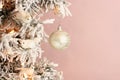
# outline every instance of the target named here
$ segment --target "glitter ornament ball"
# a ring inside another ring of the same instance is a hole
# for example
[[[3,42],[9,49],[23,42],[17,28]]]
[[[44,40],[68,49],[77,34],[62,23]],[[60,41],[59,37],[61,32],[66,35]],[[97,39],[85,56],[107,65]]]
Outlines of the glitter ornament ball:
[[[56,49],[60,50],[64,50],[65,49],[69,46],[70,42],[70,37],[68,33],[62,30],[60,26],[59,26],[57,31],[54,32],[50,35],[49,40],[50,45]]]

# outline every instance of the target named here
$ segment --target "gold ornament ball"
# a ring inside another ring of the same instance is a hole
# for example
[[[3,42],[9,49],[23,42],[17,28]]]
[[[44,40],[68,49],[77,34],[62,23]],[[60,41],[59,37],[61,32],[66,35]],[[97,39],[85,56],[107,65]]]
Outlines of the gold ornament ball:
[[[70,37],[68,33],[64,31],[62,31],[61,27],[58,27],[58,30],[54,32],[50,35],[49,40],[50,45],[56,49],[60,50],[64,50],[65,49],[69,46],[70,42]]]

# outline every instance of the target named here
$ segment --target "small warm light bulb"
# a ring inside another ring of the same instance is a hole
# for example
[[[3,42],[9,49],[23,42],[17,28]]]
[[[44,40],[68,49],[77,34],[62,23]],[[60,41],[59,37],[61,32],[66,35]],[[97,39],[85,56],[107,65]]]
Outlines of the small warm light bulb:
[[[54,9],[54,13],[57,14],[59,13],[59,6],[56,5]]]
[[[12,30],[8,33],[14,33],[15,31],[16,30]]]
[[[0,3],[0,9],[2,9],[3,5],[1,0]]]

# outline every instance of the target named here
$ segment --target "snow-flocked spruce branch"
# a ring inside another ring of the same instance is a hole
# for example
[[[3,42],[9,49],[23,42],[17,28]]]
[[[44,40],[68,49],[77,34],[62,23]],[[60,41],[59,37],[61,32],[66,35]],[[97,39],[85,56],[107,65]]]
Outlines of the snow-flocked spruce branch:
[[[57,64],[53,64],[55,63],[49,61],[45,58],[42,58],[42,53],[44,52],[41,47],[41,45],[42,41],[46,41],[48,37],[44,30],[44,25],[54,23],[55,19],[53,19],[41,20],[41,17],[46,13],[53,11],[55,14],[60,15],[63,17],[67,16],[71,16],[71,14],[69,10],[68,11],[68,6],[71,4],[65,0],[0,0],[0,80],[63,80],[63,76],[62,78],[63,73],[56,70],[55,67],[57,67]],[[15,10],[14,8],[15,5]]]

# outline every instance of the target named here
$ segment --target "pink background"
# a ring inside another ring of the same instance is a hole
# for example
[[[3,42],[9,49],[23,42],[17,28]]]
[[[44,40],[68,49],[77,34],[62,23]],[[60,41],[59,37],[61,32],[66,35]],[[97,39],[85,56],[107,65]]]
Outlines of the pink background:
[[[73,16],[71,17],[67,17],[64,19],[56,17],[56,21],[54,25],[47,25],[45,28],[46,32],[49,34],[54,31],[55,31],[60,22],[60,24],[64,27],[62,28],[69,33],[71,37],[71,44],[68,49],[67,49],[63,51],[59,51],[54,49],[48,44],[47,43],[42,45],[44,50],[45,50],[44,56],[45,56],[52,61],[59,64],[59,66],[58,70],[62,70],[64,73],[64,80],[120,80],[120,0],[69,0],[72,4],[69,9],[70,9]]]

